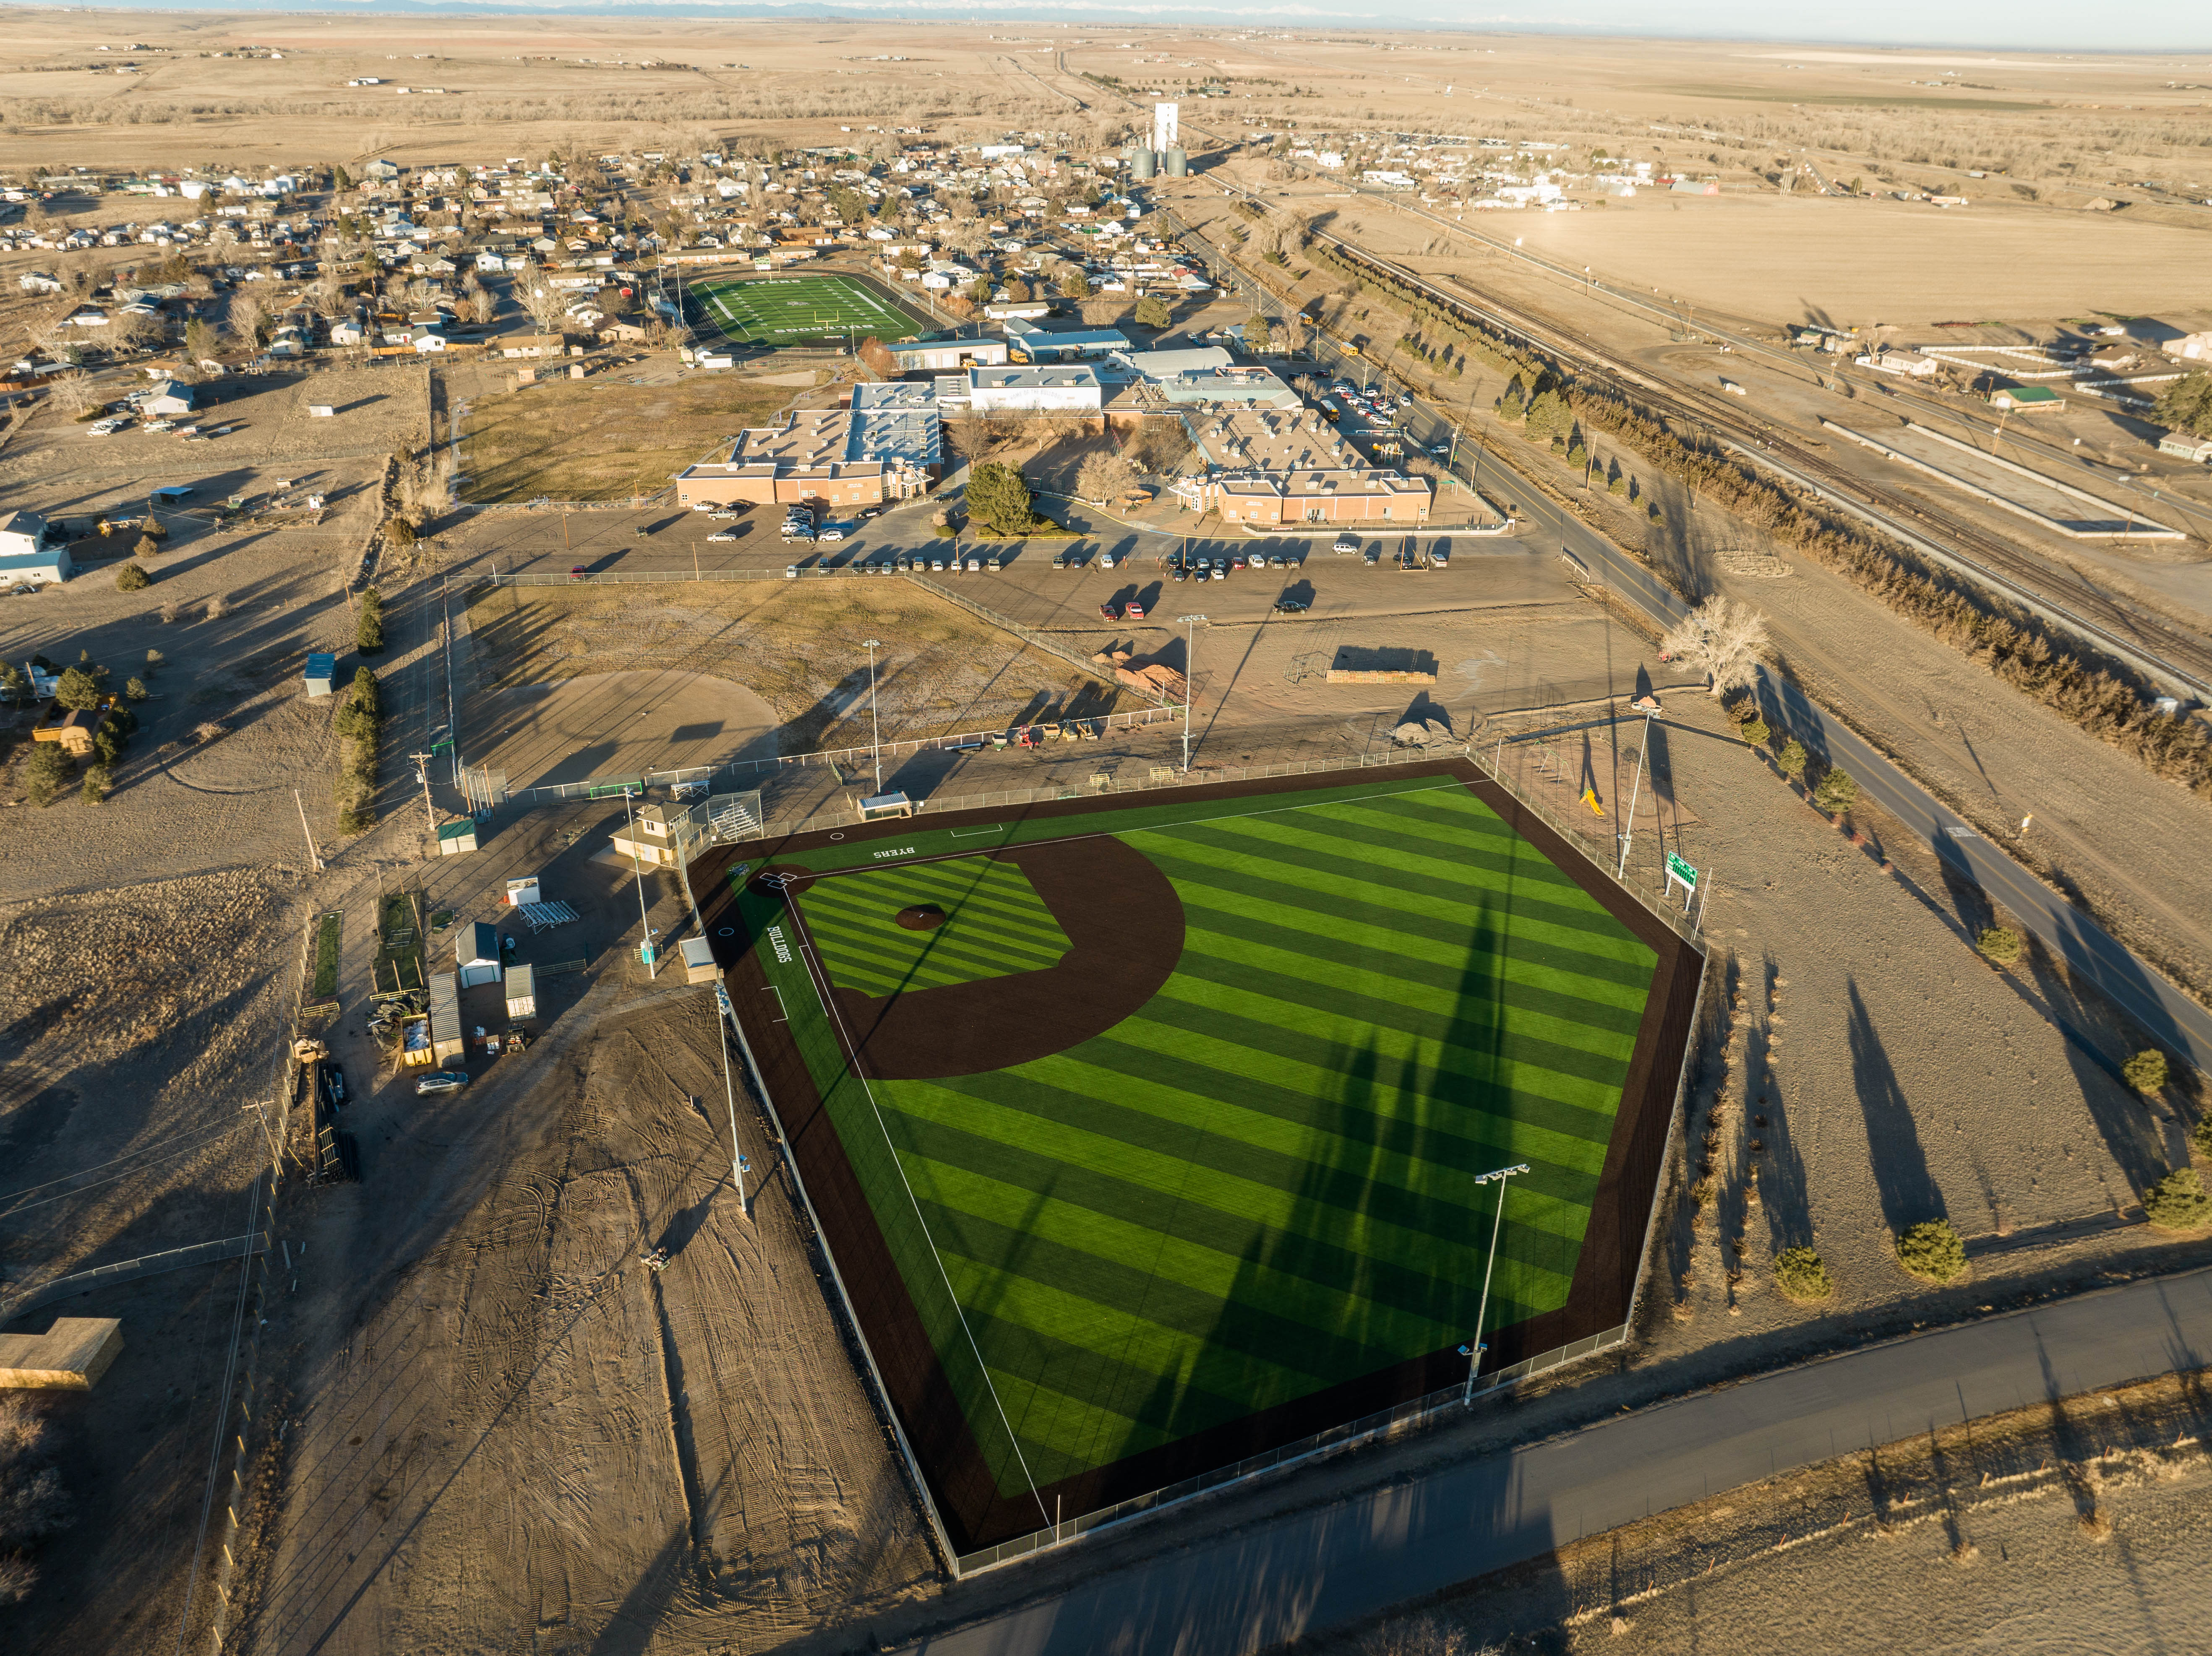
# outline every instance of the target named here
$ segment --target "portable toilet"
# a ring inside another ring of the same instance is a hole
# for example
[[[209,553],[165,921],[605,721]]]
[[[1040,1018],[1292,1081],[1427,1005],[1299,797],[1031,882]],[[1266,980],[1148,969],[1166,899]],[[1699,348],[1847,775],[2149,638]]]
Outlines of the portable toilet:
[[[506,902],[510,907],[539,904],[542,901],[539,879],[533,876],[522,878],[510,879],[506,883]]]
[[[322,697],[331,695],[336,672],[336,657],[334,653],[313,652],[307,656],[304,676],[307,695],[311,697]]]
[[[709,941],[704,937],[686,938],[679,947],[687,984],[713,983],[719,976]]]
[[[440,1065],[464,1060],[465,1044],[460,1017],[458,974],[448,973],[433,975],[428,981],[428,1019],[434,1062]]]
[[[534,1019],[537,1015],[534,967],[527,963],[507,968],[504,974],[504,986],[507,1016],[512,1021]]]
[[[441,856],[472,852],[477,849],[476,824],[472,818],[443,824],[436,829]]]
[[[500,980],[501,962],[497,928],[483,921],[464,924],[455,938],[455,964],[461,988],[490,985]]]

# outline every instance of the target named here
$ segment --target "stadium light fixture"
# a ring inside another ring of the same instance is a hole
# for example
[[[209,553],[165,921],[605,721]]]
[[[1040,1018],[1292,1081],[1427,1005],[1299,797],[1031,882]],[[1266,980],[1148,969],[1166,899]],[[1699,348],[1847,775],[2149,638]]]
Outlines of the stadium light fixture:
[[[880,757],[880,737],[877,706],[877,662],[876,652],[881,646],[881,641],[872,638],[863,641],[870,654],[870,691],[872,749],[876,790],[878,796],[883,792],[883,779]]]
[[[1187,628],[1185,704],[1182,737],[1182,773],[1187,775],[1189,770],[1191,736],[1190,726],[1191,706],[1194,692],[1194,628],[1196,624],[1207,622],[1208,617],[1202,614],[1177,617],[1179,623],[1185,624]]]
[[[1493,1181],[1499,1185],[1499,1198],[1493,1222],[1493,1232],[1486,1263],[1474,1337],[1468,1344],[1459,1347],[1460,1353],[1469,1357],[1469,1366],[1462,1404],[1471,1407],[1474,1387],[1483,1352],[1486,1350],[1481,1336],[1504,1204],[1507,1181],[1513,1176],[1529,1173],[1528,1164],[1517,1164],[1475,1176],[1474,1183],[1479,1186]]]
[[[641,912],[641,953],[647,966],[649,980],[657,980],[657,952],[653,943],[653,931],[650,925],[642,887],[641,862],[638,856],[635,822],[631,803],[634,796],[631,789],[626,786],[623,791],[625,807],[626,829],[631,843],[631,854]]]

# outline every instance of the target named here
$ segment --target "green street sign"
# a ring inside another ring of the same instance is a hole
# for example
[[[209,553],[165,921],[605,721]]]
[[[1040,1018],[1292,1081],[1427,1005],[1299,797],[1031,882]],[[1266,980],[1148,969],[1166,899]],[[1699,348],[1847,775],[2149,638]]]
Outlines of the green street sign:
[[[1680,882],[1692,892],[1695,890],[1698,877],[1698,870],[1678,855],[1668,852],[1666,859],[1667,870],[1669,879]]]

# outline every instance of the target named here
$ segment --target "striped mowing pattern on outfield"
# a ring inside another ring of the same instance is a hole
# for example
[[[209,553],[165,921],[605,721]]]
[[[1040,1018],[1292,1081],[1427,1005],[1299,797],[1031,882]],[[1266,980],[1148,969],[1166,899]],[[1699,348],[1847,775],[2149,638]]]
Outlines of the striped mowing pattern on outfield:
[[[744,343],[779,338],[819,337],[859,330],[900,339],[917,331],[915,319],[858,283],[837,276],[815,276],[721,282],[699,282],[691,285],[726,337]]]
[[[1460,1343],[1472,1331],[1495,1200],[1471,1175],[1515,1161],[1533,1170],[1512,1182],[1486,1325],[1495,1329],[1565,1304],[1654,968],[1655,955],[1466,790],[1432,786],[1297,806],[1277,798],[1191,805],[1185,822],[1121,834],[1169,876],[1186,910],[1184,954],[1152,1004],[1101,1037],[1006,1071],[943,1081],[851,1082],[820,1038],[804,1042],[836,1125],[1004,1493],[1011,1495]],[[816,938],[842,978],[845,943],[825,932]],[[805,909],[842,883],[809,887]]]
[[[877,996],[1050,968],[1067,951],[1070,943],[1019,867],[980,857],[945,862],[890,866],[811,884],[800,898],[809,926],[838,985]],[[933,931],[907,930],[895,921],[900,910],[934,904],[949,918]]]

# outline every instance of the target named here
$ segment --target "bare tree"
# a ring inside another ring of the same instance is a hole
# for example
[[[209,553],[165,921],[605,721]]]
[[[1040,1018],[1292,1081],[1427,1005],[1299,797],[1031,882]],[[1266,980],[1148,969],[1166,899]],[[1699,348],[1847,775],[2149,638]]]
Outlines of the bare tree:
[[[1101,450],[1087,455],[1078,468],[1075,493],[1082,499],[1095,503],[1105,503],[1120,498],[1135,486],[1139,478],[1134,466],[1119,452]]]
[[[166,342],[167,331],[164,320],[158,316],[138,312],[125,312],[112,318],[110,328],[111,337],[117,344],[130,349],[153,349]]]
[[[266,306],[258,294],[247,290],[233,294],[228,309],[228,320],[230,330],[244,347],[249,349],[258,349],[266,328],[268,318]]]
[[[1661,642],[1661,660],[1679,660],[1705,671],[1711,679],[1710,695],[1716,699],[1754,682],[1758,661],[1769,645],[1765,619],[1760,613],[1736,601],[1716,594],[1668,632]]]
[[[81,370],[72,369],[55,376],[51,382],[51,393],[56,406],[73,418],[88,409],[96,399],[96,390],[89,376]]]
[[[348,309],[350,301],[342,281],[334,271],[325,270],[307,288],[305,296],[313,311],[325,320],[333,319]]]
[[[526,272],[516,286],[516,296],[541,333],[553,333],[565,318],[567,302],[565,295],[551,287],[542,270],[532,270]]]

